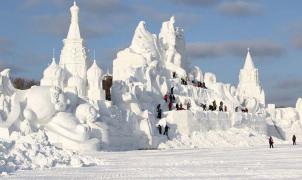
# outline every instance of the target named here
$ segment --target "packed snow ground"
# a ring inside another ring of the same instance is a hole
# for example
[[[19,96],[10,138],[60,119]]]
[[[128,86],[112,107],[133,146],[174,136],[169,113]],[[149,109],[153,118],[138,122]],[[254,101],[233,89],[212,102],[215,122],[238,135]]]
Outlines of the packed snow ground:
[[[19,171],[12,175],[4,177],[4,179],[186,179],[184,178],[193,179],[302,179],[302,173],[301,169],[302,165],[302,146],[282,145],[277,144],[275,149],[270,149],[266,146],[249,147],[239,148],[220,148],[181,150],[159,150],[139,151],[117,152],[99,152],[92,155],[104,159],[104,164],[100,166],[81,168],[59,168],[43,170],[25,171]]]

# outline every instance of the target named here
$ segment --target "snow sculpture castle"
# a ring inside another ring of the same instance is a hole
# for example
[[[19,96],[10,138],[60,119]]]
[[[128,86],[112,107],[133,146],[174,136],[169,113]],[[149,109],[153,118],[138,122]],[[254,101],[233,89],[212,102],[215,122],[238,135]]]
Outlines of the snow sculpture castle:
[[[249,48],[248,50],[245,62],[243,69],[240,70],[239,81],[238,88],[237,92],[239,97],[242,98],[239,100],[243,101],[249,98],[255,98],[258,102],[264,106],[265,106],[265,95],[264,91],[260,85],[260,83],[258,75],[258,69],[255,68],[250,52]]]
[[[97,65],[95,59],[92,65],[88,59],[87,54],[87,50],[84,46],[84,40],[81,38],[79,26],[79,8],[75,1],[74,4],[70,9],[71,13],[71,22],[67,36],[67,38],[63,40],[64,44],[61,53],[59,65],[56,63],[54,57],[52,62],[44,72],[43,77],[41,81],[41,86],[58,86],[66,92],[71,92],[78,95],[83,98],[87,97],[91,100],[96,101],[105,99],[105,93],[102,87],[103,70]],[[88,68],[91,64],[91,66],[88,70]]]

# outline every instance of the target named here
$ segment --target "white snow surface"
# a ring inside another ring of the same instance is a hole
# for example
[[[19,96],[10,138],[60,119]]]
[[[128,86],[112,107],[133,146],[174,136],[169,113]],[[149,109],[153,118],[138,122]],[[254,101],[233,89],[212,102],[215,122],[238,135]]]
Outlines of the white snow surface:
[[[100,157],[104,160],[104,165],[84,168],[68,168],[50,169],[30,171],[19,171],[11,176],[7,176],[2,179],[52,179],[56,180],[75,179],[157,179],[218,179],[222,180],[253,179],[257,180],[262,179],[278,179],[282,180],[287,179],[297,180],[302,179],[302,173],[301,169],[302,163],[302,146],[300,145],[294,147],[290,145],[276,145],[276,148],[270,149],[266,146],[235,148],[227,148],[178,150],[133,151],[123,152],[98,152],[93,156]]]
[[[219,130],[203,132],[199,131],[194,132],[189,135],[180,135],[173,139],[159,145],[159,149],[182,149],[201,148],[205,148],[228,147],[253,147],[267,144],[268,137],[259,133],[248,128],[239,129],[235,128],[231,128],[226,131]],[[275,137],[275,142],[279,144],[289,143],[276,138]]]
[[[19,136],[18,134],[14,134],[15,140],[8,141],[6,140],[0,140],[0,173],[4,174],[8,173],[12,173],[17,170],[25,170],[40,169],[56,167],[81,167],[86,166],[101,165],[102,161],[99,159],[87,156],[82,156],[75,152],[70,151],[57,148],[48,141],[47,137],[43,131],[42,131],[25,136]]]

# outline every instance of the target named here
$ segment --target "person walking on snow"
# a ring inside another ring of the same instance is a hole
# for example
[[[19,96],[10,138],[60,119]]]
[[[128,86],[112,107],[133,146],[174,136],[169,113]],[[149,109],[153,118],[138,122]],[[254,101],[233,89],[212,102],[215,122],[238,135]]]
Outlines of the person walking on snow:
[[[166,94],[165,93],[164,98],[164,99],[167,104],[168,100],[168,95]]]
[[[273,144],[274,144],[273,138],[270,136],[269,141],[270,148],[274,148]]]
[[[296,136],[294,134],[292,138],[293,145],[296,145]]]
[[[171,111],[173,107],[173,103],[171,101],[168,106],[169,110],[170,111]]]
[[[174,87],[171,87],[171,91],[170,92],[172,96],[174,93]]]
[[[159,129],[159,134],[162,134],[162,126],[161,125],[157,125],[158,131]]]
[[[158,104],[157,107],[157,111],[158,113],[161,107],[161,104]]]
[[[169,139],[168,132],[170,128],[168,125],[166,125],[164,131],[163,135],[166,135],[169,141]]]

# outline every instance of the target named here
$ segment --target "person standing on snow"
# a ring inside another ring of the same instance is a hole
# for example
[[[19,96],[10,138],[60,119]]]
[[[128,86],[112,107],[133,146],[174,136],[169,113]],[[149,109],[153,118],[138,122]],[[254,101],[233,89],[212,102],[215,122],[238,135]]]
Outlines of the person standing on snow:
[[[292,138],[293,145],[296,145],[296,136],[294,134]]]
[[[170,112],[173,108],[173,103],[171,101],[168,105],[169,110]]]
[[[274,148],[273,144],[274,144],[273,138],[270,136],[269,141],[270,148]]]
[[[170,128],[168,125],[166,125],[164,131],[163,135],[166,135],[169,141],[169,139],[168,132]]]
[[[157,127],[159,131],[159,134],[162,134],[162,126],[158,124]]]
[[[174,93],[174,87],[171,87],[170,94],[173,95]]]

